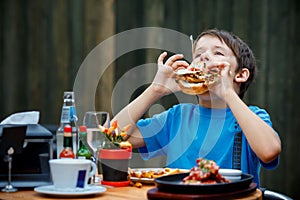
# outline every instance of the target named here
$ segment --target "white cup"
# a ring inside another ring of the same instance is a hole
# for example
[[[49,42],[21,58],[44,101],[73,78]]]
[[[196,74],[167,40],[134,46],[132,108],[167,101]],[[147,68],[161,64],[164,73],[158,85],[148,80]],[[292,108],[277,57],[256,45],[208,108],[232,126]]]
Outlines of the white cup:
[[[240,180],[242,175],[242,171],[241,170],[233,169],[219,169],[219,174],[225,178],[231,181],[235,181]]]
[[[49,160],[50,169],[53,183],[55,188],[58,189],[69,189],[84,188],[87,186],[88,178],[93,176],[96,172],[97,168],[96,164],[89,160],[77,159],[51,159],[53,160]]]

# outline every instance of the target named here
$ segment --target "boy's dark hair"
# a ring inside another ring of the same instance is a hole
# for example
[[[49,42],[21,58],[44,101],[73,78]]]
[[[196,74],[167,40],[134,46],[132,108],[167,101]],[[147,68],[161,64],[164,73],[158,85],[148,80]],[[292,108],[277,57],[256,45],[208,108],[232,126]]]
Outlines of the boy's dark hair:
[[[206,31],[205,31],[200,34],[195,41],[194,45],[195,44],[196,44],[201,37],[205,35],[209,35],[214,36],[220,39],[221,42],[225,42],[228,47],[232,50],[237,60],[238,65],[237,68],[236,72],[240,71],[241,69],[246,68],[248,69],[250,73],[249,77],[247,81],[242,83],[240,87],[239,96],[242,100],[246,91],[255,78],[257,69],[256,62],[254,55],[252,51],[246,43],[244,42],[237,36],[232,33],[222,30],[215,29],[211,29]]]

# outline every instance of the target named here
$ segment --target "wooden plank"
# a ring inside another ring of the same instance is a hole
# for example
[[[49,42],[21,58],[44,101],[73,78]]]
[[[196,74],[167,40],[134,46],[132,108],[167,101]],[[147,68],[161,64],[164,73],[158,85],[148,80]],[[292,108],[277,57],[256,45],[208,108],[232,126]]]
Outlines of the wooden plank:
[[[258,67],[257,78],[254,82],[253,86],[251,86],[247,95],[249,102],[250,102],[261,107],[265,107],[267,103],[266,100],[266,92],[267,88],[266,84],[267,80],[267,74],[268,64],[267,55],[268,51],[267,47],[268,37],[268,15],[269,9],[266,0],[261,1],[259,0],[253,0],[250,7],[251,13],[251,27],[249,31],[250,35],[251,47],[256,58],[257,66]],[[251,29],[254,30],[256,31],[251,31]]]
[[[146,0],[145,2],[144,0],[144,4],[145,16],[144,14],[145,22],[146,24],[150,24],[155,27],[160,27],[164,22],[164,6],[166,6],[163,1],[158,0],[152,1],[154,0]],[[144,48],[145,56],[145,63],[156,63],[158,57],[163,50],[145,50]],[[159,32],[154,35],[147,35],[146,40],[148,44],[152,44],[157,43],[157,44],[163,46],[161,45],[165,42],[162,40],[162,36]],[[145,74],[151,73],[152,74],[157,69],[155,66],[155,70],[151,69],[150,68],[148,72],[146,68],[146,72]]]
[[[180,0],[179,3],[178,8],[179,6],[180,19],[179,23],[180,23],[179,31],[189,35],[193,33],[198,20],[199,20],[200,16],[198,18],[197,15],[199,15],[199,10],[200,10],[196,5],[197,1],[193,0],[186,1],[184,0]]]
[[[73,83],[76,76],[78,70],[84,58],[84,4],[84,0],[72,0],[69,4],[70,11],[68,13],[68,21],[70,32],[69,31],[70,40],[69,38],[70,44],[70,61],[71,71],[72,83]]]
[[[215,14],[215,27],[219,28],[220,29],[231,30],[232,24],[232,9],[233,1],[231,0],[216,0],[214,7],[215,7],[214,16]]]
[[[70,72],[71,66],[70,68],[69,58],[70,54],[69,37],[68,21],[66,20],[68,16],[67,15],[69,8],[68,1],[55,0],[52,5],[53,5],[53,31],[54,53],[54,67],[56,70],[55,77],[57,77],[57,81],[55,85],[66,90],[71,88],[70,80],[72,79]]]
[[[286,110],[284,106],[285,102],[285,95],[277,95],[280,94],[284,94],[285,88],[286,90],[284,83],[286,79],[286,71],[287,73],[285,62],[287,45],[288,37],[287,39],[286,29],[277,27],[284,27],[288,22],[286,17],[283,13],[288,13],[288,2],[274,1],[271,4],[273,8],[269,10],[268,14],[271,20],[273,21],[269,21],[269,27],[268,32],[269,38],[267,59],[270,61],[268,63],[269,67],[267,73],[267,77],[271,77],[267,81],[266,99],[267,105],[266,109],[269,110],[271,115],[274,126],[279,133],[284,133],[286,129],[286,125],[284,122],[285,115]],[[268,187],[277,188],[282,183],[282,179],[274,174],[276,174],[279,172],[285,174],[286,171],[284,165],[280,165],[273,173],[269,172],[263,176],[265,177],[265,182]],[[287,160],[285,149],[282,153],[281,161]],[[284,148],[285,141],[283,139],[282,143]],[[280,186],[281,189],[285,190],[284,186]],[[290,174],[293,170],[295,169],[290,169],[289,172]],[[278,49],[280,49],[280,54],[278,50]]]
[[[85,34],[84,29],[85,25],[84,20],[84,13],[85,1],[83,0],[71,0],[73,1],[69,1],[68,24],[69,28],[69,34],[70,40],[69,38],[70,52],[70,72],[69,74],[71,78],[70,80],[73,88],[75,79],[77,75],[79,69],[84,59],[85,54],[84,43]],[[81,99],[86,98],[83,96],[81,96],[76,93],[75,94],[75,102],[77,105],[78,124],[82,124],[83,116],[83,115],[80,110],[80,108],[78,104],[79,103]],[[59,97],[59,100],[61,100],[62,94],[62,90]]]
[[[114,0],[104,1],[106,0],[96,1],[85,1],[85,17],[86,21],[85,22],[86,26],[85,33],[86,31],[85,50],[90,51],[99,44],[106,39],[111,36],[115,33],[115,20],[113,12],[114,8]],[[113,77],[114,73],[114,69],[113,65],[111,65],[100,79],[96,93],[90,95],[95,95],[95,109],[100,110],[107,111],[111,113],[111,95],[113,88],[113,83],[114,79]],[[108,48],[105,54],[99,55],[99,59],[105,59],[109,60],[114,58],[114,45],[113,47]],[[98,66],[101,67],[109,67],[107,66]]]
[[[40,106],[41,102],[40,93],[41,95],[41,83],[44,81],[41,77],[41,69],[46,67],[41,65],[42,61],[42,50],[41,52],[42,44],[42,30],[41,32],[42,26],[41,18],[42,20],[42,15],[41,2],[29,1],[27,4],[27,9],[23,9],[26,11],[26,23],[28,27],[26,34],[28,39],[26,40],[27,48],[25,52],[28,52],[23,56],[27,57],[26,67],[28,72],[26,75],[27,80],[26,84],[28,88],[26,91],[25,99],[28,101],[28,107],[33,108],[37,106]]]
[[[180,21],[180,17],[178,5],[179,0],[165,0],[164,13],[165,20],[164,27],[175,30],[180,30],[180,26],[179,25]]]
[[[299,187],[297,187],[297,183],[299,180],[299,173],[297,170],[300,159],[300,154],[294,152],[299,152],[299,142],[300,138],[299,134],[294,134],[299,132],[300,110],[298,107],[300,100],[298,78],[300,71],[298,64],[300,61],[300,42],[299,33],[300,29],[298,25],[300,17],[299,8],[300,8],[299,1],[289,1],[282,7],[282,15],[285,26],[280,26],[283,32],[279,32],[287,38],[284,39],[285,45],[283,50],[279,45],[278,50],[282,54],[283,60],[282,62],[284,66],[277,66],[284,69],[285,73],[284,74],[285,84],[281,93],[283,98],[281,107],[283,110],[282,115],[284,118],[282,122],[284,130],[282,130],[281,135],[284,147],[283,151],[281,164],[285,169],[285,173],[278,172],[282,175],[280,176],[285,176],[284,191],[289,194],[293,194],[294,199],[300,199]]]
[[[5,63],[4,62],[4,40],[6,39],[4,36],[4,28],[5,10],[5,1],[0,1],[0,19],[2,20],[0,24],[0,61],[0,71],[2,75],[4,72],[3,67]],[[1,98],[0,99],[0,110],[3,112],[0,112],[0,119],[4,118],[5,115],[4,110],[4,100],[5,95],[4,88],[5,82],[3,78],[1,78],[0,81],[0,97],[3,97]]]
[[[34,43],[41,46],[41,61],[39,64],[40,69],[39,70],[40,82],[39,86],[40,110],[45,115],[42,115],[41,122],[51,120],[53,124],[58,124],[61,111],[63,91],[68,90],[72,87],[68,86],[69,79],[70,81],[68,70],[69,64],[68,60],[69,52],[67,30],[67,23],[65,22],[66,16],[66,5],[67,1],[57,1],[45,0],[41,5],[41,31],[38,31],[38,37],[41,37],[41,42],[35,39]],[[51,105],[53,110],[49,110],[49,105]],[[45,98],[50,102],[42,100]],[[38,26],[34,28],[40,28]]]
[[[15,74],[12,75],[15,79],[16,85],[14,97],[15,99],[15,103],[14,108],[19,111],[27,110],[28,109],[27,104],[26,94],[27,86],[25,83],[27,82],[26,76],[27,72],[26,65],[28,58],[26,54],[27,41],[23,39],[27,37],[26,28],[26,13],[24,9],[22,8],[26,7],[26,3],[24,2],[19,3],[21,4],[16,3],[15,8],[13,12],[15,12],[15,16],[17,20],[17,25],[15,28],[16,33],[16,37],[15,39],[17,42],[14,50],[14,54],[10,55],[11,58],[15,60],[15,65],[11,67],[15,68]]]
[[[131,0],[129,7],[127,1],[116,1],[116,12],[115,16],[116,18],[116,33],[121,33],[124,31],[138,27],[141,25],[140,23],[145,20],[146,10],[144,13],[144,7],[147,3],[147,2],[136,0]],[[117,58],[115,64],[115,73],[114,77],[115,79],[114,83],[116,83],[131,69],[141,64],[144,64],[146,54],[144,50],[139,49],[134,51],[127,53]],[[133,92],[132,96],[136,97],[140,92],[139,90],[135,93],[132,91],[128,91],[128,87],[129,89],[135,81],[123,83],[126,85],[122,91],[118,95],[120,98],[120,100],[112,100],[114,101],[113,105],[115,109],[114,112],[117,112],[123,108],[123,105],[127,105],[132,99],[126,99],[128,92]],[[123,41],[117,40],[116,43],[116,51],[118,51],[118,48],[123,48],[119,45]],[[132,74],[132,79],[135,80],[138,75]],[[128,42],[128,46],[132,42]],[[149,26],[149,24],[145,23],[146,24]]]
[[[17,73],[18,59],[20,58],[17,50],[18,48],[18,26],[19,20],[17,11],[18,11],[18,1],[6,1],[5,4],[3,23],[3,28],[4,32],[3,35],[4,39],[3,44],[3,59],[2,64],[3,62],[2,74],[6,76],[2,78],[4,79],[3,83],[2,88],[5,94],[5,99],[3,99],[3,106],[4,104],[3,111],[4,115],[8,115],[11,114],[11,108],[19,109],[15,107],[17,105],[16,101],[17,101],[16,97],[18,92]]]
[[[203,0],[199,0],[201,1],[197,1],[195,5],[196,5],[197,9],[195,13],[195,17],[197,18],[199,22],[195,24],[197,25],[195,26],[196,30],[196,34],[195,39],[198,34],[199,34],[204,30],[214,28],[218,28],[215,24],[215,11],[212,12],[211,9],[215,7],[216,3],[216,0],[209,0],[211,1]]]
[[[151,25],[149,26],[157,27],[161,27],[164,23],[165,6],[168,6],[162,1],[158,0],[152,1],[154,0],[146,0],[148,1],[144,1],[144,7],[145,13],[144,15],[145,23]],[[157,59],[160,54],[165,49],[142,49],[143,53],[145,54],[144,61],[146,64],[153,63],[151,66],[145,67],[145,73],[141,74],[136,77],[138,79],[143,78],[139,76],[144,76],[143,80],[145,80],[144,84],[150,84],[152,81],[154,76],[153,76],[156,72],[157,71],[157,67],[156,65]],[[160,32],[158,34],[157,32],[154,34],[148,35],[147,34],[145,39],[147,42],[147,44],[156,44],[159,46],[163,46],[164,40],[163,42],[162,36]],[[142,88],[143,85],[138,86]],[[137,92],[140,94],[142,91]]]
[[[251,26],[252,28],[250,6],[252,2],[250,1],[244,0],[240,1],[238,0],[234,0],[232,3],[233,10],[232,13],[233,17],[232,18],[232,24],[230,30],[236,34],[242,39],[249,45],[250,45],[249,42],[250,42],[249,37],[251,33]]]

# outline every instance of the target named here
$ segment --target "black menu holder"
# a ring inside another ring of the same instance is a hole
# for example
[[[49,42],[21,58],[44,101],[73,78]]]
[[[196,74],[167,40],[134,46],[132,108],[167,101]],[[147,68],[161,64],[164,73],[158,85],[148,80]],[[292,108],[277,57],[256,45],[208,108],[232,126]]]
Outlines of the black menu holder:
[[[14,192],[18,190],[12,186],[11,181],[11,177],[12,159],[12,155],[15,154],[21,154],[23,149],[23,146],[27,128],[27,126],[15,126],[13,127],[4,127],[2,132],[2,136],[0,144],[0,154],[1,158],[2,156],[4,157],[4,161],[8,162],[8,182],[6,186],[1,190],[4,192]]]
[[[12,185],[20,189],[27,189],[45,185],[50,185],[52,183],[48,161],[53,158],[53,133],[43,126],[39,124],[22,124],[22,126],[27,126],[27,128],[23,146],[21,153],[13,155],[13,164],[11,169],[11,173]],[[1,195],[1,188],[5,187],[7,183],[7,161],[3,161],[3,156],[0,155],[0,197]],[[7,127],[19,127],[21,124],[2,124],[0,127],[0,141],[1,143],[3,129]],[[5,155],[8,153],[4,151]]]

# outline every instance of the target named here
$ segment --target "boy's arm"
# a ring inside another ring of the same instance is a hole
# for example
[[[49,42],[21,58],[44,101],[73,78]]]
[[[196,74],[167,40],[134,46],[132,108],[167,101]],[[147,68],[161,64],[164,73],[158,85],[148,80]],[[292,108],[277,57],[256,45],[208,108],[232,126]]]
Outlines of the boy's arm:
[[[246,137],[249,144],[253,150],[259,158],[259,159],[265,163],[271,162],[272,160],[276,159],[281,151],[281,143],[279,137],[275,134],[275,130],[271,127],[252,111],[249,108],[246,104],[242,101],[234,90],[230,90],[227,92],[226,99],[227,105],[229,106],[238,122]]]
[[[128,135],[130,136],[128,140],[132,144],[134,148],[145,146],[145,144],[141,134],[139,130],[136,126],[136,123],[148,109],[154,103],[162,96],[159,93],[155,92],[155,89],[153,85],[150,85],[144,92],[124,108],[115,116],[113,120],[117,120],[118,122],[119,127],[123,127],[127,125],[128,124],[133,124],[132,128],[128,130]]]
[[[128,141],[132,144],[134,148],[140,147],[145,145],[144,140],[139,130],[136,126],[136,123],[143,115],[149,108],[152,105],[159,99],[162,97],[180,89],[175,81],[174,76],[174,70],[180,67],[187,67],[188,63],[180,60],[184,56],[181,54],[176,54],[167,59],[165,63],[163,61],[167,54],[168,53],[164,52],[158,58],[158,70],[152,83],[142,94],[124,108],[114,117],[112,121],[117,119],[119,127],[123,127],[128,124],[132,124],[134,126],[128,131],[129,137]]]
[[[237,90],[238,92],[237,86],[243,82],[245,82],[249,76],[249,70],[245,68],[237,73],[230,72],[230,65],[224,62],[216,66],[222,66],[221,74],[221,78],[219,86],[213,87],[215,93],[224,100],[226,104],[231,110],[244,133],[248,142],[252,149],[259,158],[259,159],[265,163],[270,162],[277,158],[281,150],[281,143],[279,137],[275,134],[275,130],[271,127],[252,111],[250,109],[242,100],[238,95]]]

